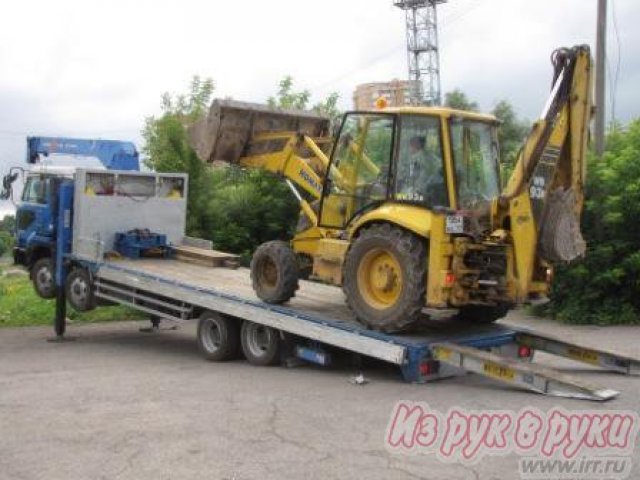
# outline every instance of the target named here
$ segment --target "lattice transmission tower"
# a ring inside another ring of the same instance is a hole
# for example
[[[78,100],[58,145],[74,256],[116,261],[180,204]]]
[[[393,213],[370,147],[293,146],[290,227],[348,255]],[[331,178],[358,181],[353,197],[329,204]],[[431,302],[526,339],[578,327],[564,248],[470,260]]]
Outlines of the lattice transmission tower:
[[[394,5],[405,11],[409,79],[412,83],[411,103],[419,105],[441,105],[440,65],[439,60],[437,18],[437,4],[446,3],[447,0],[394,0]]]

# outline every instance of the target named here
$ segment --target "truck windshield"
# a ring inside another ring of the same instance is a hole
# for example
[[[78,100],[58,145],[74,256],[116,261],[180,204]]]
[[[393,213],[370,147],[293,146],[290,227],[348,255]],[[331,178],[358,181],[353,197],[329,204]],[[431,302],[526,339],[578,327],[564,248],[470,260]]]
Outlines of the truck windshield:
[[[49,190],[49,179],[38,175],[39,176],[31,176],[27,178],[22,195],[22,201],[28,203],[45,204],[47,201]]]
[[[451,138],[457,184],[458,208],[472,208],[479,203],[484,203],[496,197],[499,193],[498,154],[496,127],[492,124],[487,122],[453,119],[451,123]]]

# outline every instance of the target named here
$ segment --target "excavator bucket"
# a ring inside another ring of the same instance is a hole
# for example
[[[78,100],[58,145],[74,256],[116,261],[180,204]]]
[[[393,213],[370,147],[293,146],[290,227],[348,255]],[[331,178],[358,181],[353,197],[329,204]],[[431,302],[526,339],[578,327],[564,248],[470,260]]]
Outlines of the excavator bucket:
[[[329,132],[329,119],[311,112],[287,110],[269,107],[265,105],[228,100],[215,99],[211,106],[208,115],[194,124],[189,130],[189,142],[201,160],[208,163],[216,161],[237,164],[243,156],[268,152],[284,145],[280,142],[251,142],[258,136],[262,134],[292,132],[314,137],[326,136]]]

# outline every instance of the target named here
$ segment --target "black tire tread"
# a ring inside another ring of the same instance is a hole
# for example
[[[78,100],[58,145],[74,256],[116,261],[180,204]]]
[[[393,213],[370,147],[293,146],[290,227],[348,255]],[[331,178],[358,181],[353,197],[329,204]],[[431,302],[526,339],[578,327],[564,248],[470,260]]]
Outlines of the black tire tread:
[[[297,258],[288,242],[276,240],[264,243],[257,248],[252,257],[251,264],[251,278],[253,288],[259,298],[268,303],[273,304],[282,304],[294,297],[296,292],[299,288],[299,268]],[[272,291],[268,291],[263,288],[259,281],[259,276],[255,271],[258,267],[259,261],[265,257],[270,257],[275,263],[279,273],[279,280],[276,288]]]
[[[90,311],[96,308],[96,299],[93,293],[91,277],[88,271],[84,268],[75,266],[68,274],[65,283],[65,294],[68,302],[76,311],[83,312]],[[71,298],[70,291],[72,281],[75,276],[80,276],[84,278],[89,287],[88,295],[88,299],[85,306],[75,305],[68,301]]]
[[[427,245],[425,240],[407,231],[388,223],[373,225],[361,231],[358,237],[353,241],[347,254],[343,269],[343,288],[348,306],[355,315],[359,322],[370,328],[388,333],[403,331],[410,327],[422,317],[422,311],[425,301],[427,262]],[[393,315],[383,318],[373,318],[365,313],[360,305],[357,281],[358,260],[365,252],[369,243],[382,241],[395,246],[401,263],[407,274],[403,280],[403,293],[400,302]]]
[[[202,355],[207,361],[218,362],[225,361],[236,358],[240,348],[240,320],[232,317],[215,312],[206,311],[200,317],[198,322],[197,335],[198,347]],[[205,319],[213,318],[224,325],[227,330],[227,341],[215,352],[211,352],[207,350],[202,339],[202,330],[205,326]]]
[[[39,297],[46,299],[51,299],[56,297],[55,278],[55,273],[53,270],[53,262],[51,258],[47,257],[44,257],[39,259],[34,262],[31,268],[30,274],[34,289]],[[53,287],[50,292],[44,293],[38,289],[37,283],[37,279],[35,274],[42,264],[49,264],[51,270],[54,277],[53,282]]]
[[[254,356],[247,344],[247,330],[255,325],[254,323],[247,320],[242,322],[242,326],[240,330],[240,339],[242,352],[248,362],[256,366],[273,366],[279,363],[281,358],[280,355],[281,353],[282,343],[279,338],[279,332],[272,328],[276,342],[272,344],[270,349],[264,356],[258,357]],[[272,327],[263,327],[267,329]]]

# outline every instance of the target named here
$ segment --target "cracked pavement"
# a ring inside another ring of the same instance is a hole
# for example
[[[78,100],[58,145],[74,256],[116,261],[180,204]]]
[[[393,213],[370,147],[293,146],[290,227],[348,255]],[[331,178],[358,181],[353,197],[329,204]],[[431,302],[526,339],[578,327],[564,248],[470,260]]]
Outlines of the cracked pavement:
[[[195,343],[195,323],[186,323],[178,330],[145,335],[137,331],[144,321],[89,325],[72,325],[68,331],[78,339],[61,345],[45,342],[52,329],[41,327],[0,330],[0,477],[4,479],[214,479],[237,480],[266,479],[408,479],[485,480],[517,478],[517,456],[489,457],[474,465],[442,463],[434,455],[394,455],[384,448],[384,434],[393,405],[399,400],[425,401],[444,413],[453,405],[469,409],[515,409],[530,405],[544,410],[560,405],[568,409],[640,409],[640,380],[581,368],[580,376],[621,391],[619,399],[603,404],[547,397],[508,389],[476,376],[459,377],[424,385],[403,384],[393,368],[367,368],[364,372],[370,383],[359,387],[347,382],[356,371],[347,367],[325,369],[309,366],[288,369],[253,367],[241,360],[214,365],[201,359]],[[570,327],[515,314],[508,320],[523,325],[536,325],[539,330],[639,356],[640,327]],[[540,354],[539,362],[558,367],[570,367],[572,363]],[[640,465],[635,464],[630,478],[640,478]]]

